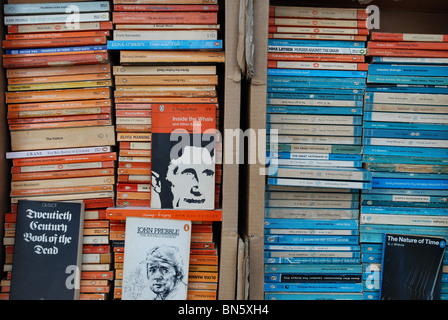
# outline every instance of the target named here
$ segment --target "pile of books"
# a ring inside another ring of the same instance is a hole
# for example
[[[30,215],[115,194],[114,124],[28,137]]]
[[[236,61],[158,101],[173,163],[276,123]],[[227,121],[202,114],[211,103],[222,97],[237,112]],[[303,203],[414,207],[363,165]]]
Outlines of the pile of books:
[[[109,293],[112,276],[109,240],[109,222],[105,218],[105,209],[114,204],[115,192],[115,166],[116,154],[111,147],[115,145],[115,132],[111,116],[111,68],[106,46],[107,38],[112,27],[110,19],[108,1],[81,2],[13,4],[4,4],[6,34],[2,46],[5,51],[3,66],[6,71],[7,84],[6,101],[8,109],[7,115],[11,141],[11,151],[6,156],[13,161],[11,177],[11,211],[8,215],[8,223],[13,222],[19,199],[54,201],[84,201],[86,210],[81,292],[81,299],[105,299]],[[77,19],[73,20],[74,11]]]
[[[363,104],[367,65],[365,61],[367,31],[364,10],[290,7],[275,6],[270,8],[268,50],[267,115],[269,175],[267,179],[265,213],[265,299],[361,299],[361,269],[358,227],[359,223],[359,190],[370,188],[371,173],[362,168],[362,147],[361,143]]]
[[[384,234],[389,233],[448,237],[448,207],[447,203],[448,143],[448,45],[446,36],[429,34],[385,33],[373,32],[368,45],[368,55],[372,57],[372,62],[369,66],[364,111],[364,150],[363,161],[366,168],[372,172],[372,189],[362,191],[360,238],[364,249],[363,258],[365,277],[364,289],[366,299],[379,299],[382,246]],[[448,277],[447,258],[445,258],[442,280],[442,298],[448,294]]]
[[[170,160],[166,152],[173,143],[168,140],[157,140],[158,134],[170,134],[173,129],[184,129],[190,132],[194,120],[201,122],[200,117],[211,119],[212,128],[216,128],[219,117],[218,96],[218,65],[225,60],[219,33],[218,14],[219,7],[216,0],[204,1],[183,1],[176,4],[162,5],[153,1],[127,1],[115,0],[112,14],[114,26],[113,39],[108,41],[107,46],[112,55],[117,54],[119,63],[113,67],[113,74],[116,86],[114,92],[117,140],[119,148],[117,176],[117,196],[116,207],[129,208],[141,207],[183,210],[187,208],[177,205],[171,199],[169,204],[159,194],[164,187],[155,187],[165,185],[165,173]],[[216,298],[217,284],[217,257],[216,247],[207,248],[213,244],[209,238],[214,236],[212,232],[198,234],[202,239],[192,238],[192,251],[195,247],[194,260],[191,264],[196,291],[189,292],[189,299],[206,298]],[[116,278],[114,298],[121,299],[122,295],[124,256],[125,220],[111,218],[111,229],[117,229],[116,237],[112,238],[116,259]],[[219,206],[221,168],[217,165],[213,170],[213,185],[208,187],[213,200],[207,209],[213,209]],[[206,281],[207,270],[215,275]],[[213,224],[200,226],[211,231]],[[209,126],[202,123],[203,129]],[[183,184],[190,184],[186,179]]]

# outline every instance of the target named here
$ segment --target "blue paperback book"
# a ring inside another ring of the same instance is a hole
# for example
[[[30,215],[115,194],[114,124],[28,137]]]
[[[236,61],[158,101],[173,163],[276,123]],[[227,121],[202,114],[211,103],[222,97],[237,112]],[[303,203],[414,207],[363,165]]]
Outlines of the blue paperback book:
[[[222,49],[222,40],[122,40],[108,40],[107,43],[107,49],[110,50],[181,50]]]
[[[448,66],[438,66],[412,65],[390,64],[370,64],[368,68],[368,75],[388,75],[407,76],[434,76],[445,77],[448,73]]]

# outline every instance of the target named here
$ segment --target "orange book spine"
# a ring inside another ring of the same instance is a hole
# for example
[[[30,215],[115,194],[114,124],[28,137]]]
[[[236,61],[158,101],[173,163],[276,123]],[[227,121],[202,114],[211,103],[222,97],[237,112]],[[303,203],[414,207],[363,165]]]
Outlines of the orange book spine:
[[[110,226],[110,222],[107,220],[85,220],[83,226],[84,224],[84,228],[109,228]],[[83,253],[86,253],[84,249],[83,247]],[[91,253],[93,253],[92,251]]]
[[[184,11],[188,12],[197,11],[218,11],[219,5],[196,5],[192,4],[184,5],[173,5],[171,4],[167,5],[159,4],[161,5],[138,4],[129,4],[127,5],[119,4],[114,6],[114,11],[124,11],[128,12],[139,11],[158,11],[162,12],[169,11],[169,12],[174,11]]]
[[[342,63],[308,62],[296,62],[274,61],[270,60],[268,63],[268,68],[277,68],[306,69],[326,69],[349,70],[355,70],[364,71],[368,70],[368,63]]]
[[[76,163],[88,162],[109,161],[117,160],[117,156],[115,152],[106,152],[108,153],[96,154],[75,155],[67,156],[41,157],[31,158],[19,158],[13,159],[13,166],[48,165],[53,164]]]
[[[158,103],[217,103],[217,98],[215,97],[157,97],[115,97],[115,103],[121,104],[120,108],[125,108],[124,104],[137,104]]]
[[[151,109],[151,104],[141,103],[121,103],[115,105],[116,112],[126,112],[125,109],[126,110],[131,110],[127,112],[138,112],[144,110],[150,111]]]
[[[345,29],[333,28],[301,27],[281,27],[273,25],[268,26],[268,32],[272,34],[275,33],[285,33],[308,34],[342,34],[346,35],[350,34],[355,35],[361,35],[365,36],[369,35],[369,29],[359,28],[343,28]]]
[[[111,107],[93,107],[91,108],[83,108],[65,109],[57,110],[57,109],[37,111],[30,111],[8,112],[8,119],[19,118],[53,117],[60,116],[84,115],[103,114],[111,114]]]
[[[8,119],[8,123],[11,124],[21,124],[34,123],[57,122],[75,121],[92,120],[102,120],[111,119],[111,115],[109,114],[96,114],[92,115],[88,115],[70,116],[53,117],[33,118],[18,118]]]
[[[58,101],[69,101],[78,99],[82,100],[97,99],[102,99],[109,98],[111,93],[108,87],[102,88],[91,88],[75,89],[53,90],[38,91],[18,92],[5,92],[6,99],[6,103],[24,103],[35,102]]]
[[[120,142],[119,147],[119,149],[138,149],[151,150],[151,144],[149,143],[139,143],[137,144],[129,142]]]
[[[440,42],[405,42],[383,41],[385,42],[379,41],[369,41],[367,48],[370,49],[378,48],[389,49],[394,49],[417,50],[448,50],[448,43]]]
[[[24,33],[61,32],[72,32],[73,30],[70,24],[62,23],[54,23],[50,24],[46,24],[26,25],[11,25],[7,27],[7,32],[11,34],[18,33]],[[111,21],[105,21],[101,22],[83,22],[79,23],[79,30],[87,31],[88,30],[109,30],[113,29],[113,25]]]
[[[118,168],[117,170],[117,174],[132,175],[150,175],[151,173],[151,169],[145,168]]]
[[[111,68],[110,64],[96,64],[92,65],[66,66],[56,66],[37,68],[10,69],[6,70],[6,78],[24,78],[45,77],[60,76],[77,75],[84,74],[111,73]]]
[[[136,142],[140,141],[144,142],[145,141],[151,141],[151,133],[123,133],[117,132],[117,141],[136,141]]]
[[[362,20],[348,20],[326,19],[314,19],[292,18],[287,18],[269,17],[269,25],[284,26],[297,26],[320,27],[325,27],[348,28],[354,28],[367,29],[367,22]]]
[[[190,253],[190,264],[209,265],[217,265],[218,263],[218,256],[196,255],[191,255]]]
[[[116,187],[117,189],[117,191],[128,192],[150,192],[150,185],[148,184],[132,184],[118,183]]]
[[[117,191],[117,199],[128,200],[150,200],[151,198],[151,194],[147,192],[125,192]]]
[[[218,273],[208,272],[189,272],[188,277],[188,281],[195,282],[217,282],[218,280]]]
[[[147,157],[151,156],[151,150],[134,150],[120,149],[119,152],[119,156],[140,156]]]
[[[114,97],[134,96],[165,97],[163,96],[170,97],[216,97],[217,93],[216,90],[208,90],[208,88],[204,88],[204,90],[195,90],[192,88],[188,88],[188,86],[183,87],[176,90],[176,88],[155,88],[139,86],[143,88],[134,88],[123,86],[115,86]]]
[[[108,219],[113,220],[124,220],[128,217],[134,216],[135,217],[150,217],[154,218],[175,219],[187,220],[196,221],[221,221],[222,217],[222,210],[182,210],[160,209],[155,209],[140,207],[128,208],[113,207],[111,208],[107,208],[106,211]]]
[[[180,76],[115,76],[115,83],[118,85],[147,85],[145,86],[154,85],[218,85],[218,76],[214,75],[206,76],[197,75],[197,76],[192,75],[190,76],[184,76],[178,75]]]
[[[131,110],[133,109],[127,110],[121,110],[116,108],[115,115],[118,117],[122,116],[123,117],[150,117],[151,115],[151,111],[150,109],[140,110]],[[151,108],[150,104],[149,107],[150,108]]]
[[[419,57],[423,58],[427,57],[432,58],[430,57],[437,58],[448,58],[448,51],[428,50],[414,50],[392,49],[377,49],[373,48],[367,50],[367,56],[386,56],[403,57]]]
[[[8,104],[8,112],[29,111],[37,111],[44,110],[63,109],[82,108],[101,107],[111,107],[111,99],[99,99],[97,100],[82,100],[70,101],[56,102],[38,103],[16,104]]]
[[[42,173],[43,172],[54,171],[75,170],[82,169],[82,170],[102,168],[115,168],[115,161],[99,161],[97,162],[85,162],[70,164],[60,164],[37,166],[15,166],[11,167],[11,173],[14,174],[34,172],[38,172]]]
[[[45,39],[41,39],[33,40],[35,39],[15,40],[6,40],[2,41],[2,47],[5,49],[35,48],[55,47],[76,46],[102,45],[107,44],[107,38],[103,36],[101,37],[90,37],[68,38]]]
[[[116,205],[119,206],[125,207],[134,206],[148,207],[151,205],[151,201],[149,200],[143,200],[133,199],[127,200],[121,199],[117,199],[116,201]]]
[[[44,39],[70,38],[93,37],[106,37],[110,35],[110,32],[107,30],[103,31],[86,31],[64,32],[37,33],[15,34],[9,34],[5,35],[5,40],[21,40]]]
[[[397,33],[392,33],[372,32],[371,36],[371,40],[376,41],[412,41],[444,42],[448,42],[448,35],[440,34],[419,34]]]
[[[144,168],[149,169],[151,168],[151,164],[148,160],[148,162],[128,162],[120,159],[118,167],[121,168]]]
[[[37,57],[20,57],[22,58],[4,57],[3,60],[3,67],[7,69],[8,68],[18,68],[41,67],[46,67],[56,65],[60,66],[63,65],[67,66],[74,65],[98,64],[107,62],[109,59],[108,53],[104,51],[104,53],[86,54],[58,55]]]
[[[105,198],[84,199],[83,201],[86,209],[97,208],[106,208],[114,206],[114,198],[109,197],[105,197]]]
[[[123,50],[124,51],[120,51],[120,62],[125,65],[128,64],[147,63],[164,62],[172,63],[175,62],[184,62],[188,63],[192,62],[199,63],[212,63],[225,62],[225,56],[224,52],[220,52],[196,51],[192,52],[188,51],[135,51],[131,50],[127,51]]]
[[[21,78],[12,78],[8,79],[8,85],[29,84],[52,83],[62,82],[81,81],[104,80],[111,79],[111,73],[94,73],[90,74],[70,75],[65,76],[43,77]]]
[[[114,271],[81,271],[81,280],[98,279],[109,280],[113,280],[114,278]]]
[[[111,125],[113,121],[109,120],[85,120],[83,121],[72,121],[60,122],[38,123],[16,124],[9,125],[9,129],[12,131],[19,130],[32,130],[43,129],[62,128],[83,127],[94,126]]]
[[[335,55],[327,54],[323,55],[307,54],[302,54],[280,53],[268,53],[268,60],[283,61],[316,61],[339,62],[364,62],[366,58],[362,55]]]
[[[149,183],[151,179],[152,178],[148,175],[123,175],[123,174],[117,176],[117,180],[118,182],[131,183]]]
[[[359,20],[363,20],[368,18],[367,12],[363,9],[346,9],[343,11],[348,11],[353,14],[347,15],[350,13],[344,12],[341,13],[341,9],[323,8],[314,7],[306,8],[298,8],[270,6],[269,9],[269,17],[294,17],[315,18],[322,17],[336,19],[343,19],[354,18]],[[296,11],[300,9],[300,12]]]
[[[194,242],[208,242],[213,241],[213,234],[211,233],[202,233],[192,232],[191,235],[191,241]]]
[[[109,191],[113,191],[113,185],[99,185],[97,186],[89,186],[69,187],[49,188],[31,189],[17,190],[13,190],[10,192],[10,196],[15,197],[37,195],[65,194],[76,193],[104,192]]]
[[[128,133],[135,132],[150,132],[151,130],[151,125],[118,125],[117,123],[116,127],[116,131],[119,132],[130,132]]]
[[[127,12],[113,12],[113,18],[112,20],[114,24],[184,24],[218,24],[217,12],[135,12],[131,14]]]
[[[59,171],[49,172],[40,172],[18,173],[13,173],[11,181],[20,181],[48,179],[72,178],[79,177],[103,176],[112,175],[114,174],[114,168],[105,168],[103,169],[98,169],[76,170]]]

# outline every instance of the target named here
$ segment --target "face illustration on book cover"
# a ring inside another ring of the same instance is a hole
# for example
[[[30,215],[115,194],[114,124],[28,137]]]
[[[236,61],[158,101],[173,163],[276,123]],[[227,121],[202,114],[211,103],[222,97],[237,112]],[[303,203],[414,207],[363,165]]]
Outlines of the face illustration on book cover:
[[[162,208],[197,209],[214,209],[214,203],[215,164],[213,156],[207,148],[199,146],[186,146],[183,150],[182,155],[169,161],[165,171],[156,171],[157,167],[152,169],[152,206]]]
[[[185,279],[187,276],[184,272],[184,263],[178,247],[162,245],[153,247],[147,254],[145,259],[139,263],[133,271],[128,280],[128,295],[129,299],[138,300],[142,299],[149,300],[171,300],[184,299],[187,291],[187,284]]]

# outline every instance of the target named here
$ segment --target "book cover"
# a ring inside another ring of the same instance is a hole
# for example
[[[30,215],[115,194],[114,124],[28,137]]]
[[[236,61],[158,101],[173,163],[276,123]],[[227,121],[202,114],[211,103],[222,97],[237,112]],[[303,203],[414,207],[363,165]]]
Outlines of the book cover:
[[[216,105],[187,104],[183,105],[165,104],[152,109],[152,143],[151,166],[152,173],[151,202],[151,207],[155,208],[178,209],[214,209],[215,185]]]
[[[380,295],[382,300],[439,300],[441,292],[442,263],[446,244],[446,239],[439,237],[411,235],[389,234],[385,234],[383,244],[383,255],[381,269],[381,282]]]
[[[69,300],[78,299],[79,295],[82,250],[84,213],[84,202],[55,202],[18,200],[16,229],[10,298],[12,300]]]
[[[123,300],[186,300],[187,294],[191,234],[191,221],[130,217],[126,219],[125,245],[123,275]]]

